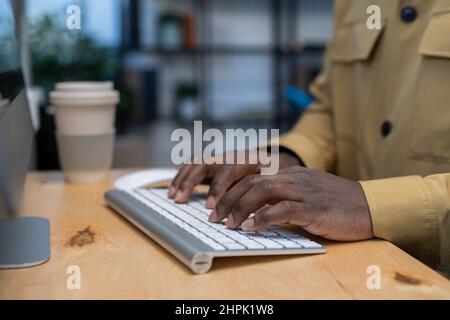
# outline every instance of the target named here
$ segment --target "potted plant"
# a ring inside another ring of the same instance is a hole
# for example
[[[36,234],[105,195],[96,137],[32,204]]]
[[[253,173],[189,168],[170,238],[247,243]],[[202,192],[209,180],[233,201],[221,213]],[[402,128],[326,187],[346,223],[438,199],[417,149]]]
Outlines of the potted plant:
[[[176,89],[176,108],[175,108],[178,118],[184,121],[192,121],[198,119],[200,116],[198,100],[199,92],[198,86],[194,83],[186,82],[181,82]]]

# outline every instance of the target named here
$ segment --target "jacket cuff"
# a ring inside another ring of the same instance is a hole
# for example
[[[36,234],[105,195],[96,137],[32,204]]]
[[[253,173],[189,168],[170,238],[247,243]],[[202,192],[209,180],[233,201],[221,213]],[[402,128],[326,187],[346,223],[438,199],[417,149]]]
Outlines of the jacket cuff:
[[[434,202],[432,197],[426,187],[422,177],[416,176],[404,177],[360,182],[364,191],[368,204],[372,221],[373,231],[375,236],[389,241],[427,264],[431,266],[436,266],[439,247],[438,219]]]
[[[314,143],[310,139],[304,135],[296,133],[288,133],[280,136],[278,144],[279,146],[287,149],[294,153],[305,165],[306,167],[314,169],[318,169],[323,171],[327,171],[328,167],[327,163],[324,161],[324,157],[320,154],[318,149]],[[273,141],[271,144],[274,145]]]

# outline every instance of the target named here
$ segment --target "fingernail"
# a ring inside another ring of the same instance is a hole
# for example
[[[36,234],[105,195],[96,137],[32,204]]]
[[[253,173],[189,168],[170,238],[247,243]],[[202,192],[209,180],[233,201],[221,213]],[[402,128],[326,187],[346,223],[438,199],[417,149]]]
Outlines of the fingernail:
[[[205,207],[209,209],[211,209],[215,208],[216,204],[215,198],[212,196],[208,196],[207,200],[206,201]]]
[[[242,229],[245,231],[250,231],[255,229],[255,220],[252,218],[250,219],[245,220],[243,224],[242,225]]]
[[[184,194],[180,191],[177,191],[176,195],[175,196],[175,202],[177,202],[177,203],[182,201],[183,195]]]
[[[213,209],[208,219],[209,222],[219,222],[217,221],[218,219],[217,213],[216,209]]]
[[[176,188],[174,186],[170,186],[168,194],[169,197],[172,198],[174,197],[176,192]]]

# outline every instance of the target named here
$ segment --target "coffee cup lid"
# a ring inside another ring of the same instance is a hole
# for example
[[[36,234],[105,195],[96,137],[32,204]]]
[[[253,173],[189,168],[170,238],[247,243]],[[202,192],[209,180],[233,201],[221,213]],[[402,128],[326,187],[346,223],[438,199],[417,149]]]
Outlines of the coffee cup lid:
[[[55,107],[62,106],[71,106],[75,105],[80,106],[107,105],[113,105],[118,103],[120,96],[118,91],[93,91],[89,92],[67,91],[54,91],[50,93],[50,101]]]
[[[81,81],[79,82],[64,82],[56,83],[55,86],[55,90],[58,91],[71,91],[69,92],[77,91],[75,92],[84,91],[82,92],[89,91],[96,91],[113,90],[113,82],[107,81],[103,82],[87,81]]]

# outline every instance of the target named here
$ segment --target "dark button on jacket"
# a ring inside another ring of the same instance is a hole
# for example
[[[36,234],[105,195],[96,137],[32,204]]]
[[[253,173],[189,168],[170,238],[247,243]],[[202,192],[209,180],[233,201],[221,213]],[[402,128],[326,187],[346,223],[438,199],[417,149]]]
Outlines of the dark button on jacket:
[[[401,19],[406,23],[412,23],[417,17],[417,11],[414,7],[410,6],[405,6],[401,11]]]
[[[391,122],[387,121],[384,121],[381,127],[381,133],[383,137],[387,137],[391,132],[392,130],[392,126]]]

